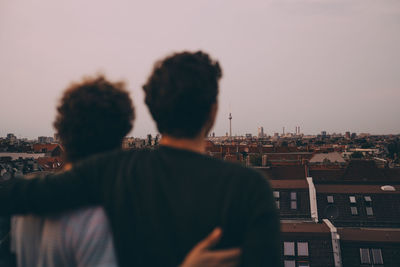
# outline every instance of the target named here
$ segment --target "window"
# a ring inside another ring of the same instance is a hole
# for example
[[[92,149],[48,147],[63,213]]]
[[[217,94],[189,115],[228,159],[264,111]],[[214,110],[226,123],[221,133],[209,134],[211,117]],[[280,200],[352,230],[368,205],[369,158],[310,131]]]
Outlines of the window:
[[[297,193],[295,192],[291,192],[290,196],[291,200],[291,204],[290,205],[291,209],[297,209]]]
[[[370,260],[369,249],[364,248],[360,248],[360,255],[361,263],[364,264],[368,264],[372,262]]]
[[[372,202],[372,200],[370,196],[365,196],[364,198],[366,202]]]
[[[374,249],[366,248],[360,248],[360,258],[361,264],[376,264],[383,265],[383,259],[381,249],[373,248]]]
[[[372,207],[366,207],[366,212],[368,216],[373,216],[373,211]]]
[[[293,260],[285,260],[284,263],[284,267],[297,267],[295,265],[295,261]]]
[[[295,256],[295,249],[294,242],[284,242],[284,255],[287,256]]]
[[[371,249],[374,264],[383,264],[383,260],[382,256],[381,249]]]
[[[284,243],[284,266],[303,267],[309,267],[310,265],[308,257],[309,257],[309,253],[308,242],[303,241],[299,242],[293,242],[287,241],[285,242]]]
[[[351,209],[351,214],[354,215],[358,215],[358,212],[357,207],[350,207]]]
[[[274,190],[273,195],[275,199],[276,207],[278,209],[280,209],[280,198],[279,200],[280,196],[280,192],[279,191],[275,191]]]
[[[298,242],[297,244],[298,252],[298,256],[306,256],[310,255],[308,253],[308,242]]]
[[[356,203],[356,197],[355,196],[351,196],[349,197],[350,203]]]
[[[332,196],[327,196],[327,202],[330,203],[334,203],[334,197]]]

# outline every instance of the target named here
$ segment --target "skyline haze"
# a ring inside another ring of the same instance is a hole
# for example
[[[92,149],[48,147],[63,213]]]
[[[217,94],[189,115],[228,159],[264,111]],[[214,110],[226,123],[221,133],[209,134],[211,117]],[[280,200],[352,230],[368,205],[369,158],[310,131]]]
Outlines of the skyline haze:
[[[303,133],[316,134],[322,131],[342,133],[349,132],[380,134],[399,134],[400,94],[400,2],[395,0],[376,1],[372,0],[287,0],[253,1],[245,5],[242,1],[145,1],[78,1],[58,2],[47,0],[37,2],[19,0],[0,2],[0,56],[1,122],[0,137],[12,132],[19,137],[53,136],[54,131],[52,125],[55,115],[55,108],[63,91],[71,82],[102,72],[111,80],[126,80],[136,108],[135,129],[128,135],[144,137],[147,133],[156,134],[156,128],[143,100],[142,85],[151,71],[154,62],[173,52],[185,50],[203,50],[222,63],[223,73],[220,89],[218,117],[213,131],[220,137],[229,131],[229,113],[232,113],[232,135],[257,134],[257,127],[263,126],[266,134],[281,133],[284,126],[291,133],[299,125]]]

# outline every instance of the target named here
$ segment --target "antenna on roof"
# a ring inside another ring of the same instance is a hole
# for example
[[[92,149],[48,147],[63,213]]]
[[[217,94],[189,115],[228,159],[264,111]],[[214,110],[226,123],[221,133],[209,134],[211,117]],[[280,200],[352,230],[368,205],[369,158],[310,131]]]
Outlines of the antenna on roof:
[[[232,135],[232,120],[231,109],[231,105],[229,102],[229,118],[228,116],[229,122],[229,136],[231,139]]]

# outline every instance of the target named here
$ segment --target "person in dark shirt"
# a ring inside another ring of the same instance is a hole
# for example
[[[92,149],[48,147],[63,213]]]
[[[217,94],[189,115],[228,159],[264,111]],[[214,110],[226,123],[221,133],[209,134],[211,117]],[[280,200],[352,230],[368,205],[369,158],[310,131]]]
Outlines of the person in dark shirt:
[[[85,205],[102,205],[109,219],[113,234],[119,266],[178,266],[193,246],[217,226],[222,228],[223,235],[216,248],[242,247],[241,266],[280,266],[280,236],[279,221],[268,180],[255,170],[209,157],[205,155],[205,138],[214,123],[217,111],[218,82],[222,75],[220,65],[206,54],[200,51],[174,54],[155,64],[153,72],[144,86],[145,100],[162,136],[158,150],[116,151],[96,156],[81,162],[68,172],[32,180],[14,179],[0,188],[0,214],[23,213],[31,212],[42,214],[79,207]]]
[[[117,266],[112,239],[112,235],[104,210],[100,207],[91,206],[59,214],[51,214],[51,216],[18,216],[13,218],[13,229],[11,237],[13,248],[17,256],[17,266],[24,266]],[[94,77],[85,77],[81,82],[73,83],[65,90],[58,106],[54,127],[58,135],[63,148],[64,170],[70,169],[78,162],[92,155],[122,147],[123,138],[132,128],[134,117],[134,110],[132,102],[123,82],[111,82],[102,75]],[[236,248],[227,250],[210,250],[223,233],[217,229],[206,238],[197,244],[187,256],[181,267],[207,266],[228,267],[236,266],[240,257],[240,249]],[[0,247],[5,251],[9,250],[8,233],[0,232]],[[2,258],[8,258],[0,253],[0,267],[10,267],[2,264]],[[10,221],[8,217],[6,221],[8,228]]]

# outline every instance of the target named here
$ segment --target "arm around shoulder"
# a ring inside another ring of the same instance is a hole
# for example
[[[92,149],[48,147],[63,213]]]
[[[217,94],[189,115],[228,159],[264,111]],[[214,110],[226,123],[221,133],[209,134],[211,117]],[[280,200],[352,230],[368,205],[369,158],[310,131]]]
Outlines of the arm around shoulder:
[[[26,179],[23,177],[15,177],[7,181],[0,182],[0,215],[23,214],[32,213],[40,215],[54,212],[58,212],[88,204],[98,204],[101,200],[101,194],[102,182],[104,178],[105,169],[111,167],[105,164],[108,157],[101,156],[88,159],[75,166],[69,171],[56,174],[51,174],[44,177],[38,176],[31,179]]]

